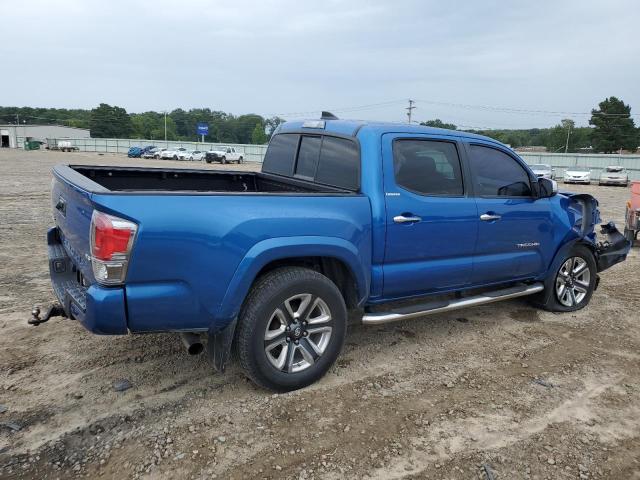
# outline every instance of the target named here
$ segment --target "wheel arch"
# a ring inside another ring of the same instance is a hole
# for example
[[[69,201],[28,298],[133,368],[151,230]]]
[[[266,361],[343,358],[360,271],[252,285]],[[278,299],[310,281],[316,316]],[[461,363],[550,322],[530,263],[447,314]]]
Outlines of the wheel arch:
[[[280,267],[289,266],[303,266],[316,270],[330,278],[338,287],[349,309],[362,304],[367,298],[370,286],[370,275],[363,265],[368,265],[359,256],[358,250],[354,245],[343,239],[332,237],[286,237],[263,240],[251,248],[240,263],[228,287],[215,320],[209,330],[208,349],[214,368],[223,373],[229,360],[239,312],[253,284],[263,275]]]
[[[557,271],[571,250],[576,246],[581,246],[590,251],[594,258],[594,261],[597,261],[596,250],[596,246],[585,238],[576,238],[563,244],[556,253],[543,279],[543,282],[545,287],[543,299],[543,303],[547,302],[549,295],[552,295],[552,287],[555,277]],[[596,272],[596,290],[599,282],[599,279]]]
[[[362,304],[367,297],[370,285],[370,274],[365,269],[366,262],[361,259],[357,247],[346,240],[334,237],[288,237],[267,239],[255,245],[247,253],[239,265],[226,291],[216,321],[222,327],[237,316],[252,285],[262,275],[280,266],[303,266],[316,270],[330,278],[340,288],[348,308],[352,308]]]

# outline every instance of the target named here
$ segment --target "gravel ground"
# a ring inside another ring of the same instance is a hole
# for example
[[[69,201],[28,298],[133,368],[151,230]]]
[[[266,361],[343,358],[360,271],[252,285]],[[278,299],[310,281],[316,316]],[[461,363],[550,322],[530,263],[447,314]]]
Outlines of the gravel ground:
[[[179,165],[186,163],[132,160],[113,155],[4,150],[0,152],[0,393],[0,478],[284,478],[425,478],[640,479],[640,348],[638,271],[640,264],[637,246],[626,262],[605,272],[589,307],[577,313],[557,315],[533,309],[521,299],[380,327],[353,326],[348,334],[347,345],[336,365],[322,381],[304,390],[275,396],[249,383],[235,365],[223,376],[212,371],[204,356],[188,357],[176,335],[99,337],[90,334],[74,321],[57,319],[36,328],[25,324],[32,306],[53,301],[47,273],[45,231],[52,222],[49,202],[50,168],[57,163]],[[571,189],[595,194],[600,199],[603,219],[622,220],[628,189],[612,187],[576,186]],[[131,388],[115,392],[114,382],[125,379]]]

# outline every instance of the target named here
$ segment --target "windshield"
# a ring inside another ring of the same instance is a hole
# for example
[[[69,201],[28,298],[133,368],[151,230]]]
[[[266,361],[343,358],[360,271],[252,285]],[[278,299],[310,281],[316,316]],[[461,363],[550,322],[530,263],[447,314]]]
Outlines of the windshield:
[[[622,167],[612,166],[614,167],[607,167],[606,170],[608,172],[615,173],[619,173],[623,172],[624,168]]]
[[[550,165],[544,164],[535,164],[530,167],[534,170],[549,170],[551,169]]]

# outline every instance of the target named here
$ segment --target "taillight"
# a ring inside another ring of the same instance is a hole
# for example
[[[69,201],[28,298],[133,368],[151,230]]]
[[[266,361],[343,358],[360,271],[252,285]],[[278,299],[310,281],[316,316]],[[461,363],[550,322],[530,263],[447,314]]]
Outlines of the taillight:
[[[128,263],[137,227],[135,223],[94,210],[91,223],[91,252],[92,266],[95,278],[100,283],[112,285],[123,283],[125,279]]]

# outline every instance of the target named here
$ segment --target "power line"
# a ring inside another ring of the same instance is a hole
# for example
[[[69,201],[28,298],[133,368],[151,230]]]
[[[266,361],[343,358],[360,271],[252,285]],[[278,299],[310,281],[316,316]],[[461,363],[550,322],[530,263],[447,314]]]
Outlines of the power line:
[[[640,116],[640,114],[613,113],[609,114],[605,112],[593,111],[595,112],[580,112],[558,111],[538,110],[518,108],[497,106],[444,102],[429,100],[421,100],[419,99],[415,101],[428,104],[476,110],[492,111],[504,113],[539,115],[593,115],[617,117]]]

